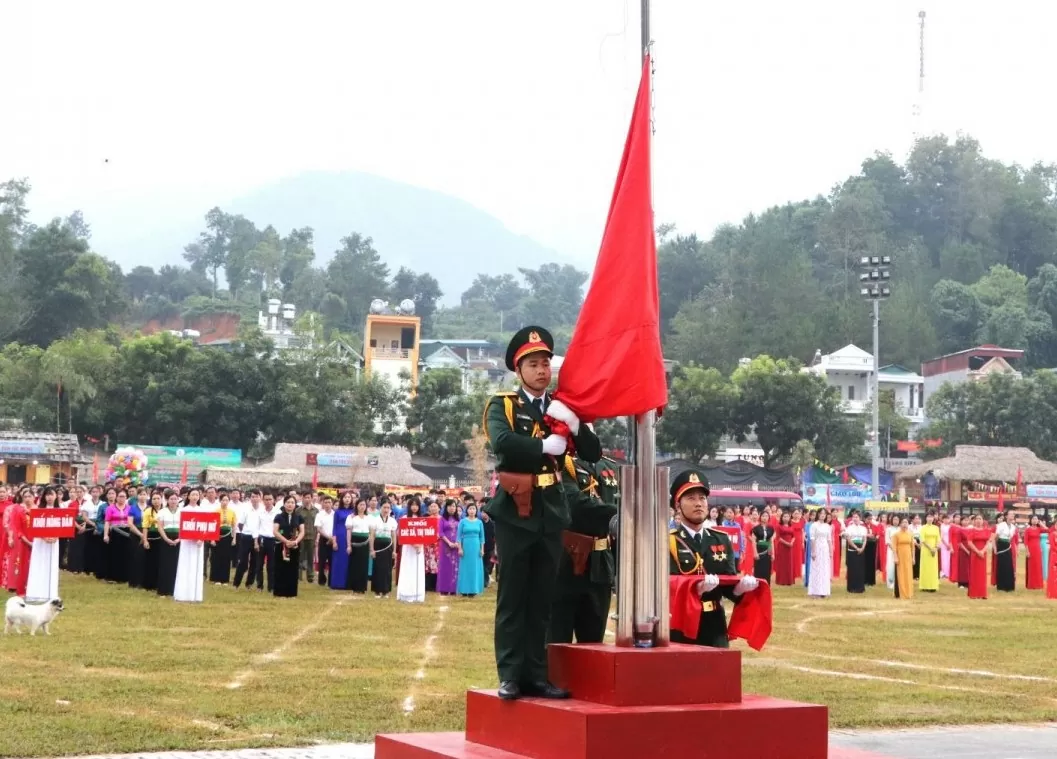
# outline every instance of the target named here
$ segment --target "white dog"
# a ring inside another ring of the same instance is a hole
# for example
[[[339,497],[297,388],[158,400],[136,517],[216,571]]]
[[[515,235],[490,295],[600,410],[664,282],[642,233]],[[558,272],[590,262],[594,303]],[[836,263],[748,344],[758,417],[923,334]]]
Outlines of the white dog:
[[[29,628],[31,635],[35,635],[38,629],[42,629],[46,635],[50,635],[49,625],[64,608],[62,600],[57,598],[43,604],[28,604],[22,597],[10,597],[6,603],[5,612],[5,626],[4,633],[8,634],[13,627],[20,635],[23,627]]]

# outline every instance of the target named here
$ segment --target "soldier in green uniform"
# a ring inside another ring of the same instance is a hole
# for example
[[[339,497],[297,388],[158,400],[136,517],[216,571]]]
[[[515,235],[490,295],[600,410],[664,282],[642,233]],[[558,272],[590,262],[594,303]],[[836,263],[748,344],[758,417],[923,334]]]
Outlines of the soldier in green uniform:
[[[677,476],[669,489],[678,525],[669,534],[670,575],[703,575],[697,587],[701,595],[702,607],[699,631],[696,639],[690,640],[676,630],[671,630],[670,641],[722,648],[729,648],[726,616],[721,604],[724,597],[736,604],[745,593],[754,590],[758,583],[754,576],[744,575],[736,585],[720,585],[718,575],[738,575],[730,538],[725,532],[703,526],[708,514],[709,483],[705,475],[694,469],[688,469]]]
[[[562,403],[549,397],[553,337],[541,327],[527,327],[514,334],[506,352],[506,366],[519,377],[520,390],[496,394],[487,402],[483,424],[497,461],[498,487],[486,510],[494,521],[499,574],[495,624],[495,651],[502,699],[516,699],[523,695],[550,698],[567,698],[570,694],[550,683],[547,676],[546,641],[562,549],[562,530],[570,526],[569,508],[560,482],[568,439],[551,431],[544,415],[568,425],[578,456],[591,463],[601,458],[601,445],[593,432]]]
[[[570,504],[571,526],[563,534],[564,553],[562,557],[548,640],[552,643],[572,643],[574,635],[577,643],[598,643],[603,641],[610,610],[615,566],[608,535],[610,521],[616,513],[615,489],[607,483],[606,490],[609,500],[602,498],[602,479],[608,465],[601,461],[595,464],[567,456],[565,464],[568,476],[563,478],[563,486]]]

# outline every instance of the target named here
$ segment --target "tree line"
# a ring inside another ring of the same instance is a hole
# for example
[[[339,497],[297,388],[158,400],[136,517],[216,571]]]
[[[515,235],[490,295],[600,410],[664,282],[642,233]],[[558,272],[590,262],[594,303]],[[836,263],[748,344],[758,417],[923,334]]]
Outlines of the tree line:
[[[916,368],[922,360],[987,341],[1026,351],[1024,370],[1057,367],[1057,167],[1049,163],[1023,167],[986,158],[975,139],[937,136],[918,141],[902,164],[886,153],[866,158],[859,171],[823,195],[778,206],[722,226],[706,239],[662,225],[658,257],[665,357],[703,369],[713,368],[728,382],[742,358],[767,355],[795,364],[850,343],[870,344],[870,312],[859,296],[858,261],[864,255],[890,255],[893,261],[892,297],[881,304],[881,361]],[[38,227],[28,222],[29,184],[24,179],[0,183],[0,265],[8,275],[7,306],[0,313],[0,339],[45,350],[81,329],[132,332],[149,319],[224,310],[240,313],[251,323],[270,296],[294,303],[302,316],[311,316],[324,341],[340,336],[357,346],[372,298],[415,299],[426,337],[490,339],[501,346],[517,328],[534,321],[552,327],[560,353],[565,348],[581,305],[588,274],[572,266],[548,262],[510,274],[479,273],[454,306],[441,306],[441,290],[429,272],[392,271],[369,237],[351,231],[325,266],[318,264],[312,228],[284,232],[214,208],[205,215],[202,232],[182,251],[187,265],[138,266],[126,272],[91,246],[91,228],[79,212]],[[738,423],[727,422],[725,434],[737,435]],[[689,455],[702,446],[677,443]]]

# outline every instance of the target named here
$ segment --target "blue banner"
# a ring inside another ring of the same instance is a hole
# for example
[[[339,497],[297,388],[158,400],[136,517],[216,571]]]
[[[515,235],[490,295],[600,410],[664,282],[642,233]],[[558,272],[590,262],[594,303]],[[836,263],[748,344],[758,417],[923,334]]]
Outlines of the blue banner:
[[[852,484],[804,484],[802,495],[805,504],[817,506],[847,506],[861,506],[872,497],[872,489],[868,486]]]

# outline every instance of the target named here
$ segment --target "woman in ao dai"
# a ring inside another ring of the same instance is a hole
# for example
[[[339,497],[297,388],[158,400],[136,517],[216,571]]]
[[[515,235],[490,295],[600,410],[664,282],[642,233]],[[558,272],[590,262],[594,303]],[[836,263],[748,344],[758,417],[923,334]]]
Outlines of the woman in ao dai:
[[[45,602],[59,597],[59,544],[56,538],[38,538],[33,539],[25,599],[34,602]],[[45,488],[40,498],[39,508],[55,508],[59,506],[58,495],[55,489],[49,486]]]
[[[833,538],[833,529],[820,518],[815,521],[809,522],[810,536],[810,564],[808,588],[808,596],[818,598],[828,597],[831,593]]]
[[[425,584],[425,561],[424,546],[403,544],[399,547],[400,553],[399,571],[397,589],[397,600],[405,602],[424,602],[426,589]],[[421,514],[421,500],[416,496],[408,505],[408,518],[418,518]]]
[[[896,553],[892,548],[894,534],[899,531],[900,519],[898,515],[892,514],[889,519],[889,523],[885,529],[885,539],[888,549],[886,552],[886,584],[889,590],[895,589],[896,575]]]
[[[179,543],[179,554],[174,595],[175,601],[192,602],[201,602],[203,598],[203,589],[205,574],[205,541],[180,538]],[[193,488],[188,494],[187,504],[182,508],[181,513],[204,513],[212,511],[211,507],[200,502],[200,492]]]

